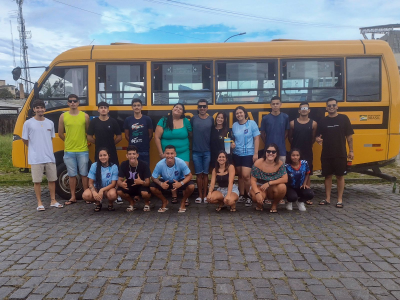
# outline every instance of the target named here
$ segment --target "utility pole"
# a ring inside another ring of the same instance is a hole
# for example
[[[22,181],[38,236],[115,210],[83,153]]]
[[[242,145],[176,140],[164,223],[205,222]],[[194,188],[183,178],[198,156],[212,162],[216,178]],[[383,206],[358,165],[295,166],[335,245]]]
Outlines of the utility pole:
[[[25,81],[25,93],[29,93],[31,89],[31,85],[30,81],[31,81],[29,68],[28,51],[27,52],[28,47],[26,41],[26,40],[31,38],[31,32],[25,30],[25,22],[23,16],[22,10],[23,0],[15,0],[18,6],[18,21],[19,25],[18,27],[20,42],[20,57],[23,70],[25,78],[28,81]]]

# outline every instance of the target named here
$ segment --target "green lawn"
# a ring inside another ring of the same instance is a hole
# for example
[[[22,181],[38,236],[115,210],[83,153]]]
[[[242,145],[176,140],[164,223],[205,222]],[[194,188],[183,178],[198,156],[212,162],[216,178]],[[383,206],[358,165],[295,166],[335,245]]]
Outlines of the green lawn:
[[[7,135],[0,135],[0,186],[26,185],[32,185],[31,177],[30,173],[21,173],[18,168],[13,167],[12,162],[12,133]]]

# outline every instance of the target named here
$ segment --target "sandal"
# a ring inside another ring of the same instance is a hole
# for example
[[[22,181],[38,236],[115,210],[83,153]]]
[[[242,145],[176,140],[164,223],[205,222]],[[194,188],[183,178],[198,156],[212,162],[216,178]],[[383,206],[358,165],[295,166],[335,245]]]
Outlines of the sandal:
[[[325,200],[320,201],[319,204],[320,205],[330,205],[330,201],[329,203],[328,201],[324,199]]]
[[[222,210],[221,209],[224,207],[220,206],[216,208],[217,213],[218,212]]]
[[[115,211],[115,207],[114,209],[113,205],[108,205],[108,211]]]
[[[277,213],[278,212],[277,209],[270,209],[270,213]]]
[[[186,198],[185,202],[185,206],[189,206],[190,203],[188,198],[187,200]]]
[[[180,208],[178,212],[179,213],[185,213],[186,212],[186,208],[182,208],[184,209]]]
[[[265,201],[264,199],[264,204],[269,205],[271,205],[272,204],[270,200],[266,199]]]
[[[230,212],[236,212],[236,208],[235,207],[231,207]]]
[[[101,211],[102,207],[102,206],[101,202],[100,204],[96,204],[96,206],[94,210],[96,212],[97,212]]]
[[[125,210],[128,212],[132,212],[137,209],[134,207],[132,206],[134,205],[129,205],[131,206],[127,206],[129,207]]]
[[[150,206],[148,205],[144,205],[143,211],[148,212],[150,211]]]
[[[343,208],[343,203],[342,202],[338,202],[336,205],[336,208]]]
[[[41,205],[37,207],[37,211],[44,211],[45,209],[43,205]]]
[[[163,207],[159,208],[158,212],[161,213],[163,213],[167,211],[169,209],[167,207],[161,208]]]
[[[55,203],[50,205],[50,207],[61,208],[63,208],[63,205],[57,202],[55,202]]]
[[[177,197],[172,197],[172,199],[171,203],[175,204],[179,202],[178,201]]]
[[[261,208],[257,206],[256,205],[256,210],[259,211],[263,211],[263,210],[262,206]]]
[[[64,205],[71,205],[76,203],[78,201],[73,201],[69,200],[65,202],[64,201]]]
[[[307,200],[305,203],[308,205],[313,205],[313,202],[311,200]]]

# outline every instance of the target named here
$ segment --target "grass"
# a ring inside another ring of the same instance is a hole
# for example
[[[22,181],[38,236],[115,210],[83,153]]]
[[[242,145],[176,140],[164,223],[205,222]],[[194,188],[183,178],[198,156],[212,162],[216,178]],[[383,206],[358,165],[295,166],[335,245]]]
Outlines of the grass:
[[[7,135],[0,135],[0,186],[30,185],[32,184],[31,173],[24,173],[20,172],[18,168],[13,167],[12,160],[12,133]]]

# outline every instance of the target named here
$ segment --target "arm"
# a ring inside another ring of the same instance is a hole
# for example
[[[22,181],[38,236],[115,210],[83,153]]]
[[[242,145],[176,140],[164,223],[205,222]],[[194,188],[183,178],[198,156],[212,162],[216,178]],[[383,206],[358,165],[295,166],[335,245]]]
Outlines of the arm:
[[[228,170],[229,174],[229,177],[228,190],[227,194],[225,198],[229,199],[231,195],[234,182],[235,173],[235,169],[233,165],[230,165]]]
[[[126,179],[122,178],[124,177],[119,177],[117,182],[117,186],[122,188],[124,189],[128,189],[127,182],[126,184]]]
[[[128,142],[129,145],[129,129],[125,129],[124,131],[125,135],[124,133],[125,137],[125,138]]]
[[[64,116],[62,113],[59,119],[58,130],[58,134],[61,140],[65,141],[65,134],[64,123],[63,118],[64,120]]]
[[[260,135],[263,142],[265,145],[266,136],[266,132],[264,131],[260,131]]]
[[[114,139],[115,144],[118,144],[122,139],[122,135],[120,134],[121,135],[116,135],[115,141]]]
[[[258,155],[259,141],[259,136],[255,136],[254,139],[254,148],[253,163],[258,159]]]
[[[314,120],[312,126],[312,143],[314,143],[316,139],[317,124]]]
[[[310,173],[307,173],[305,177],[304,181],[301,187],[300,188],[307,189],[311,188],[305,184],[307,183],[310,176]]]
[[[159,179],[152,176],[151,177],[152,181],[156,184],[160,186],[165,190],[168,189],[169,186],[167,182],[161,182]]]
[[[271,181],[269,181],[269,186],[276,185],[283,183],[287,183],[288,182],[288,178],[287,174],[284,174],[281,178]]]
[[[145,180],[142,180],[139,175],[138,173],[138,177],[135,179],[134,180],[134,184],[132,185],[140,185],[148,187],[150,184],[150,178],[145,178]]]
[[[28,147],[29,141],[24,139],[23,138],[23,142],[26,146],[27,147]]]
[[[157,125],[154,136],[155,142],[157,149],[158,152],[161,159],[165,157],[164,156],[162,149],[161,142],[161,138],[163,134],[164,129],[161,126]]]
[[[349,147],[349,151],[348,158],[352,160],[354,159],[353,144],[353,135],[348,135],[350,136],[346,136],[347,142]]]
[[[101,201],[102,199],[102,194],[100,198],[99,194],[94,186],[94,180],[90,178],[89,179],[88,187],[89,189],[92,193],[94,199],[98,201]]]
[[[153,137],[153,129],[151,128],[152,129],[148,129],[149,141],[150,142]]]
[[[85,127],[86,133],[88,131],[90,120],[89,115],[85,113]]]
[[[207,199],[211,199],[211,195],[214,189],[216,180],[216,174],[215,167],[212,172],[211,182],[210,183],[209,188],[209,192],[207,196]]]
[[[95,144],[95,140],[93,136],[94,135],[91,135],[87,134],[87,141],[93,144]]]
[[[288,134],[289,130],[285,130],[285,141],[288,137]]]
[[[290,124],[290,129],[288,135],[288,139],[290,143],[291,144],[292,144],[293,138],[294,122],[295,121],[291,121]]]

